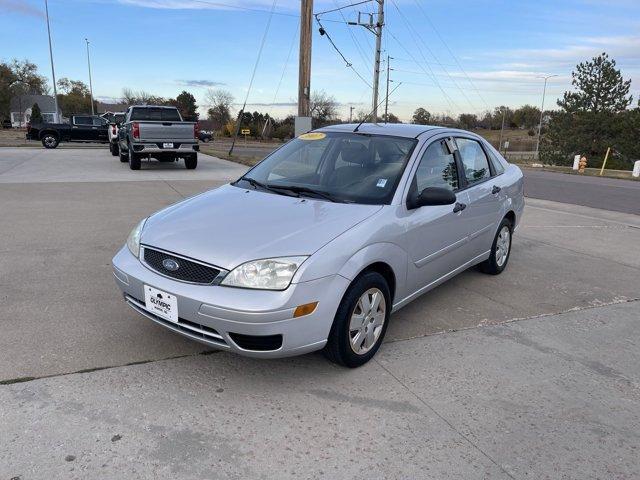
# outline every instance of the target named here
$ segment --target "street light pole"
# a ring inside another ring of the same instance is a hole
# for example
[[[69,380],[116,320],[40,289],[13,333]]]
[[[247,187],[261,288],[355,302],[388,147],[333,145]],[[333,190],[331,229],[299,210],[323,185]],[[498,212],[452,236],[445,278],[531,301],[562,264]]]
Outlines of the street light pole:
[[[544,106],[546,91],[546,87],[548,79],[554,77],[559,76],[555,74],[542,77],[538,78],[544,78],[544,83],[542,99],[541,107],[541,111],[539,124],[537,140],[536,145],[535,158],[538,159],[539,155],[539,147],[541,135],[541,130],[544,112]]]
[[[87,51],[88,72],[89,74],[90,93],[91,103],[91,109],[92,115],[95,115],[94,106],[93,92],[92,87],[91,66],[90,61],[89,46],[89,42],[87,38],[85,38]]]
[[[59,111],[58,106],[57,92],[55,74],[53,57],[52,50],[52,45],[50,27],[48,8],[48,4],[47,0],[45,0],[45,4],[46,18],[48,34],[48,39],[50,55],[50,59],[52,74],[52,78],[54,97],[54,107],[55,109],[54,118],[56,122],[60,121],[58,114]]]

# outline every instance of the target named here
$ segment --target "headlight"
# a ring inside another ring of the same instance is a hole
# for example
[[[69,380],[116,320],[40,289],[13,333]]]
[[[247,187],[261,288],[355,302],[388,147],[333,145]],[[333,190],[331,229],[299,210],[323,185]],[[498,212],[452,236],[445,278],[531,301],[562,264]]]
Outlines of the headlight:
[[[294,275],[302,263],[306,260],[307,256],[297,256],[295,257],[286,257],[274,258],[251,261],[243,264],[237,267],[228,274],[221,283],[222,285],[255,289],[278,290],[285,290],[289,285]]]
[[[126,244],[128,248],[135,257],[139,257],[141,233],[147,218],[145,218],[132,230],[127,239]]]

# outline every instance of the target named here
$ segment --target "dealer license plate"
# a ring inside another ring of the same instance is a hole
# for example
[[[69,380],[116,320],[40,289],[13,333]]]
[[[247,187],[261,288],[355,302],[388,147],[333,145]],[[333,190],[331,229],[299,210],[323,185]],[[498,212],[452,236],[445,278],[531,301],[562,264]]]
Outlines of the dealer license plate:
[[[144,285],[145,301],[145,306],[148,311],[162,318],[178,324],[178,311],[177,298],[173,295],[147,285]]]

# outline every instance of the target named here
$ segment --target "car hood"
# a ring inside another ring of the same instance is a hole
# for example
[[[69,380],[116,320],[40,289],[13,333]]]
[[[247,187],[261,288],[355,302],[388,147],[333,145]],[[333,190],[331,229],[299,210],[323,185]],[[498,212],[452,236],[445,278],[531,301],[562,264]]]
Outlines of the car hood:
[[[336,203],[308,198],[299,198],[246,189],[226,185],[173,205],[151,216],[147,221],[142,232],[141,243],[186,256],[230,270],[247,261],[264,258],[285,256],[310,255],[341,234],[381,209],[380,205],[369,205]]]

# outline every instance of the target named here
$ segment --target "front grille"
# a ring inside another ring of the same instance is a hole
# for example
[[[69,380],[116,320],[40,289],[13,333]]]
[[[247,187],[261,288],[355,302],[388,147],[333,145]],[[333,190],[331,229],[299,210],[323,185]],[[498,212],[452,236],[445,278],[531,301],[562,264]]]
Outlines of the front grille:
[[[217,268],[205,265],[157,250],[147,247],[143,247],[143,260],[150,267],[163,275],[179,280],[192,283],[205,284],[212,284],[221,272],[221,270]],[[177,270],[169,270],[162,264],[166,260],[173,260],[178,266]]]

